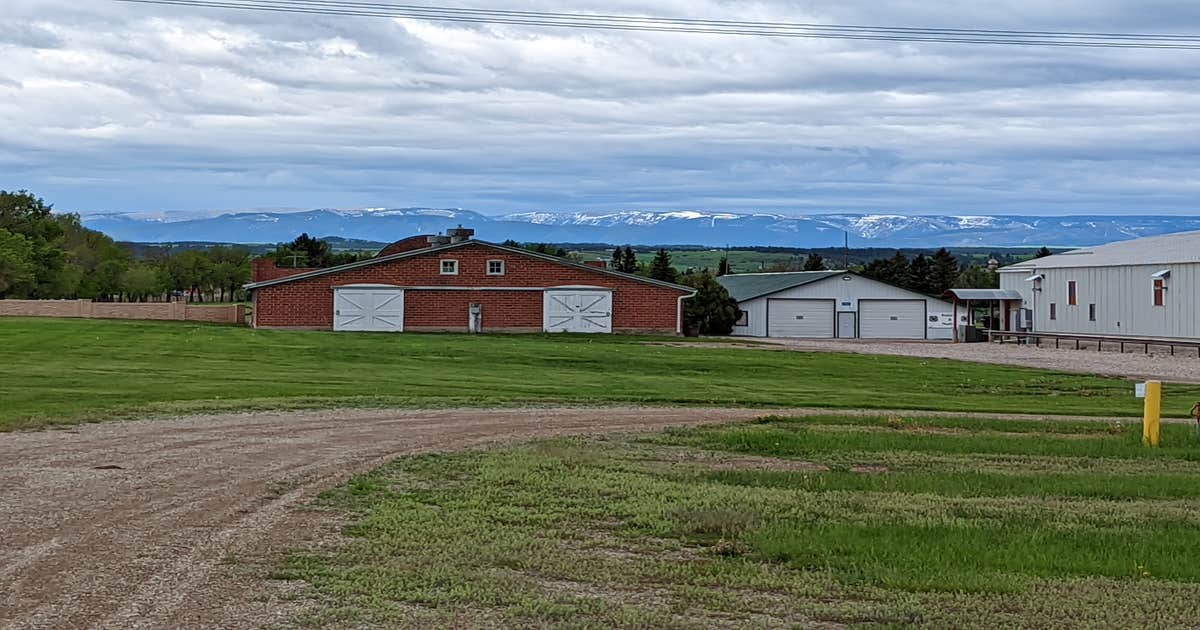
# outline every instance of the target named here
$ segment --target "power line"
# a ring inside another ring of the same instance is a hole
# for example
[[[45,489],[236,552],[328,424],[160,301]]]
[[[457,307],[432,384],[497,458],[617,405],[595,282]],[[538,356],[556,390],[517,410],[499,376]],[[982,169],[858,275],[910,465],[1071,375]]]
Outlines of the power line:
[[[499,24],[561,28],[753,36],[783,38],[802,38],[910,42],[1067,47],[1200,50],[1200,35],[1128,33],[1093,33],[1069,31],[1037,31],[837,25],[806,23],[719,20],[587,14],[396,4],[350,0],[113,0],[124,3],[268,12],[359,17],[406,18],[446,22]]]

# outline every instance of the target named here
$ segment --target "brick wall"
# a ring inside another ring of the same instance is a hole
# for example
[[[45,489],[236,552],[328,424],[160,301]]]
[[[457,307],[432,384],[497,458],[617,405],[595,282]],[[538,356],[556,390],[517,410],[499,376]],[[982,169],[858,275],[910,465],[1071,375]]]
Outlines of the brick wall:
[[[271,280],[316,270],[316,268],[288,268],[278,267],[274,259],[263,257],[252,260],[252,267],[251,282],[258,282]]]
[[[385,256],[430,247],[428,240],[431,235],[419,235],[403,239],[390,244],[377,253],[377,257]]]
[[[145,303],[94,302],[90,300],[0,300],[0,316],[94,318],[148,320],[182,320],[245,324],[245,305],[194,306],[181,302]]]
[[[613,327],[615,331],[676,332],[679,291],[616,276],[586,268],[568,266],[501,250],[476,241],[460,247],[257,289],[254,325],[268,327],[333,328],[333,287],[354,284],[382,284],[410,287],[405,293],[405,329],[466,330],[468,303],[477,302],[483,305],[483,330],[516,329],[542,330],[542,292],[538,288],[568,285],[584,285],[610,288],[613,292]],[[504,260],[505,276],[490,276],[486,274],[488,260]],[[440,270],[443,259],[458,260],[458,275],[441,275]],[[498,291],[504,288],[527,290]]]

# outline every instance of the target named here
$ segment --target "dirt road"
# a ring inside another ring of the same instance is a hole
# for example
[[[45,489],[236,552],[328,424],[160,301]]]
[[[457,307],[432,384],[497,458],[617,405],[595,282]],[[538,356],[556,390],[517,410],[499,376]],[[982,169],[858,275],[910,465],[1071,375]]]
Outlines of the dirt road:
[[[667,426],[752,418],[764,413],[756,410],[635,408],[585,409],[547,409],[404,411],[335,411],[243,414],[87,425],[66,431],[0,434],[0,625],[17,628],[134,627],[251,627],[285,620],[295,611],[264,597],[265,565],[242,562],[286,550],[329,523],[329,518],[304,506],[318,493],[351,475],[401,455],[541,436],[594,432],[649,430]],[[796,414],[811,414],[817,410],[788,410]]]

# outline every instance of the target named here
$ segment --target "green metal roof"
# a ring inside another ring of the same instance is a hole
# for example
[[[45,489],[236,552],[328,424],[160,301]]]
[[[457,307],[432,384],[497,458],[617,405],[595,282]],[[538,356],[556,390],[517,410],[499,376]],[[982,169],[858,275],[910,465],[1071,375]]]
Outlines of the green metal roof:
[[[732,274],[718,277],[717,281],[726,288],[732,298],[740,302],[771,294],[791,288],[808,284],[828,278],[832,276],[845,274],[845,271],[813,271],[807,272],[758,273],[746,274]]]

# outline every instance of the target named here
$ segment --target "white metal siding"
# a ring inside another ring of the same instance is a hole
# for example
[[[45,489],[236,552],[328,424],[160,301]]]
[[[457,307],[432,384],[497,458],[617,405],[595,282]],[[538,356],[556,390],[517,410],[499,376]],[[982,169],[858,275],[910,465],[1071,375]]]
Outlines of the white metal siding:
[[[834,334],[834,323],[835,305],[833,300],[807,299],[778,299],[772,298],[767,301],[769,323],[768,336],[775,337],[833,338]]]
[[[1195,296],[1200,295],[1200,264],[1187,264],[1037,269],[1001,273],[1001,288],[1017,290],[1022,294],[1025,307],[1033,309],[1035,330],[1040,332],[1132,336],[1191,339],[1200,338],[1200,303]],[[1151,274],[1170,268],[1164,307],[1153,306]],[[1077,282],[1077,305],[1068,305],[1068,283],[1071,279]],[[1040,283],[1041,291],[1033,291],[1033,283],[1024,279],[1039,273],[1045,277]],[[1096,322],[1089,319],[1089,304],[1096,304]],[[1049,320],[1050,303],[1056,304],[1056,320]]]
[[[768,336],[769,330],[767,319],[767,301],[779,299],[809,299],[834,300],[837,312],[857,312],[859,300],[879,299],[922,300],[926,302],[929,315],[953,313],[953,305],[943,300],[929,297],[867,278],[851,274],[833,276],[816,282],[741,302],[738,307],[747,313],[747,326],[734,327],[733,335],[761,337]]]
[[[859,333],[861,338],[888,339],[926,339],[926,300],[859,300]]]

